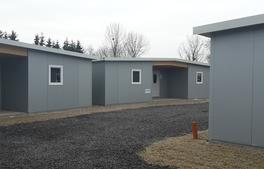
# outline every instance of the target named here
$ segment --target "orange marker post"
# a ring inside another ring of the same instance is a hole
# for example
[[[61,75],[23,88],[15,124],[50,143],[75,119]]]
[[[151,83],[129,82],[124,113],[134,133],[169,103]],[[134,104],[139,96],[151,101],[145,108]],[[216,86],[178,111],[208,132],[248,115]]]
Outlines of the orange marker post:
[[[192,124],[192,131],[193,139],[198,139],[198,126],[197,122],[193,121]]]

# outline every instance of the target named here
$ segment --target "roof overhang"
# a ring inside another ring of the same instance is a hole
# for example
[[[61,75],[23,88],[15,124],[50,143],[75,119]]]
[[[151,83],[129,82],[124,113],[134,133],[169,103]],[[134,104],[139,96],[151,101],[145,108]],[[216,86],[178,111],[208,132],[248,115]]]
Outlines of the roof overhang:
[[[27,57],[28,55],[27,49],[13,46],[5,45],[0,45],[0,56],[12,55],[17,56]]]
[[[6,48],[7,45],[9,49],[10,50],[6,50],[12,53],[12,49],[22,49],[26,50],[28,49],[40,51],[52,53],[64,55],[81,58],[85,59],[96,60],[97,58],[89,56],[85,54],[76,52],[68,51],[62,49],[58,49],[47,47],[37,45],[21,42],[11,40],[3,39],[0,38],[0,46],[5,46],[1,48]],[[15,52],[14,50],[13,52]]]
[[[211,34],[214,32],[224,31],[227,30],[240,28],[245,27],[254,26],[262,24],[264,24],[264,14],[260,14],[262,15],[258,15],[247,17],[221,22],[206,25],[198,26],[193,28],[193,34],[203,35],[204,36],[211,37]]]
[[[188,67],[187,63],[184,63],[172,61],[155,61],[154,63],[153,61],[153,65],[154,67],[165,68],[172,68],[170,67],[179,68],[186,68]]]
[[[175,63],[190,64],[204,66],[209,67],[211,66],[207,63],[195,62],[181,59],[175,58],[150,58],[144,57],[146,58],[141,57],[137,58],[119,57],[120,58],[109,57],[104,58],[99,60],[94,60],[94,62],[150,62],[167,64],[168,63]]]

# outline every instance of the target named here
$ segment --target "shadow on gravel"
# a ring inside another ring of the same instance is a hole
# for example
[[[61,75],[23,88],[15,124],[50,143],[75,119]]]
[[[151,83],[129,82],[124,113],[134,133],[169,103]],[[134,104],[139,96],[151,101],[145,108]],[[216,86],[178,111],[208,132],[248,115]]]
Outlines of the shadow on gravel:
[[[169,137],[179,136],[191,132],[191,121],[195,120],[199,123],[201,131],[208,128],[208,104],[197,104],[195,105],[187,105],[149,108],[102,113],[93,114],[70,118],[25,124],[4,127],[0,127],[0,168],[32,168],[36,169],[65,168],[73,168],[77,169],[82,168],[103,169],[164,169],[169,167],[154,166],[146,163],[135,154],[146,146],[156,141]]]

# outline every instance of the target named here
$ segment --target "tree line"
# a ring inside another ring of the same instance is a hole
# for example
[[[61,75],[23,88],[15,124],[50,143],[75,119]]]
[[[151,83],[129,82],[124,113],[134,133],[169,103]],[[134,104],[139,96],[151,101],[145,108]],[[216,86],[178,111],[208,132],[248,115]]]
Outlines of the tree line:
[[[53,40],[50,38],[46,39],[43,33],[35,35],[34,40],[34,44],[36,45],[65,50],[82,53],[87,53],[88,55],[95,56],[102,58],[107,57],[138,57],[146,53],[149,48],[149,44],[146,38],[141,34],[133,32],[125,33],[125,30],[118,24],[114,23],[109,25],[106,29],[105,36],[105,40],[102,46],[95,50],[91,45],[85,50],[80,41],[79,40],[75,41],[71,40],[70,42],[67,37],[63,43],[62,48],[58,40]],[[179,56],[183,59],[196,62],[210,62],[210,40],[202,37],[198,35],[193,35],[186,38],[186,41],[182,42],[179,46],[178,50]],[[0,38],[12,40],[19,41],[17,33],[13,29],[10,34],[5,31],[0,30]]]
[[[35,35],[34,40],[34,44],[36,45],[48,47],[52,48],[61,49],[61,48],[65,50],[81,53],[84,53],[84,49],[80,41],[78,39],[75,43],[72,39],[70,43],[67,37],[65,41],[64,40],[62,47],[61,46],[58,40],[55,41],[50,38],[49,38],[46,40],[42,32],[40,35],[38,34]]]
[[[5,31],[0,30],[0,38],[12,40],[16,41],[20,41],[18,39],[18,35],[13,29],[10,34]]]

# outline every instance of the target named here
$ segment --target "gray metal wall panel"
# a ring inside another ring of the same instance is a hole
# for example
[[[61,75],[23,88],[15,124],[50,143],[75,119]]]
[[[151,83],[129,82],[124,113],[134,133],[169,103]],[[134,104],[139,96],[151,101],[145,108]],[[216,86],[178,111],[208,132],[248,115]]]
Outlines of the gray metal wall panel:
[[[264,29],[258,28],[260,29],[255,30],[254,35],[254,59],[252,56],[252,58],[254,62],[254,66],[253,87],[253,102],[252,123],[252,144],[257,146],[261,146],[264,147],[264,134],[263,130],[264,126],[264,106],[263,102],[264,94],[263,86],[264,88],[263,70],[264,56],[263,58],[264,48]]]
[[[111,104],[130,103],[143,102],[152,100],[152,96],[151,93],[146,94],[144,89],[151,89],[152,87],[152,63],[150,62],[133,62],[129,61],[131,62],[107,62],[106,65],[106,78],[105,76],[106,82],[105,81],[106,86],[106,90],[105,92],[106,100],[106,104]],[[142,84],[138,85],[135,84],[131,84],[131,70],[133,69],[141,69],[142,71]]]
[[[78,69],[79,74],[78,79],[79,77],[79,88],[78,86],[79,92],[79,105],[80,107],[84,107],[88,105],[92,105],[92,91],[93,93],[92,84],[92,62],[88,62],[81,60],[79,60],[79,71]]]
[[[160,75],[160,97],[163,98],[167,98],[168,96],[168,91],[169,93],[168,88],[168,70],[164,69],[159,69]]]
[[[2,109],[5,110],[27,112],[28,108],[27,92],[28,90],[27,85],[28,85],[27,81],[28,77],[27,70],[28,65],[27,62],[27,58],[23,57],[21,58],[6,58],[1,61],[2,63]]]
[[[187,98],[188,96],[188,73],[187,69],[172,69],[168,70],[168,97],[171,98]]]
[[[209,98],[209,67],[203,66],[201,66],[189,64],[188,67],[188,87],[188,98],[194,99],[201,98]],[[196,72],[203,72],[203,84],[196,84]]]
[[[93,62],[92,65],[92,75],[93,73],[92,79],[92,83],[93,85],[92,90],[93,88],[92,96],[92,100],[94,105],[105,105],[105,62]]]
[[[0,60],[0,111],[2,108],[2,64]]]
[[[214,56],[213,54],[214,61],[212,65],[213,69],[212,94],[211,104],[213,104],[213,109],[210,109],[210,114],[213,114],[213,130],[211,133],[212,139],[220,140],[244,144],[251,144],[251,124],[250,120],[251,118],[252,94],[252,68],[253,38],[251,31],[238,31],[231,33],[224,33],[215,34],[213,43]]]
[[[31,50],[29,50],[29,112],[49,111],[87,106],[91,106],[91,100],[85,100],[92,97],[92,87],[91,76],[92,70],[91,65],[91,61],[83,59],[54,54]],[[63,65],[63,86],[48,85],[48,81],[49,65]],[[89,95],[89,96],[80,95],[82,92]],[[91,72],[86,74],[89,70]],[[83,67],[87,66],[87,68]],[[79,83],[82,82],[82,84]]]
[[[210,62],[211,64],[209,74],[209,111],[208,132],[208,139],[210,140],[214,139],[213,134],[212,134],[214,130],[214,124],[213,126],[214,116],[213,107],[214,103],[213,99],[214,87],[213,83],[214,81],[214,66],[211,65],[214,65],[215,60],[214,58],[216,57],[211,57]],[[211,42],[211,56],[215,56],[215,52],[214,51],[215,47],[214,41],[215,43],[215,39],[216,38],[212,37]]]

